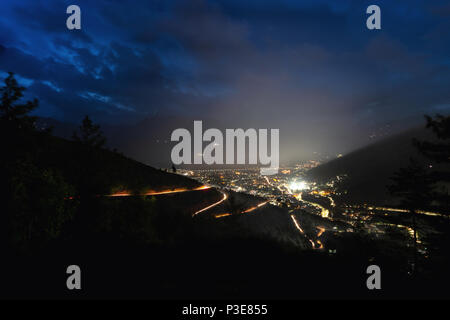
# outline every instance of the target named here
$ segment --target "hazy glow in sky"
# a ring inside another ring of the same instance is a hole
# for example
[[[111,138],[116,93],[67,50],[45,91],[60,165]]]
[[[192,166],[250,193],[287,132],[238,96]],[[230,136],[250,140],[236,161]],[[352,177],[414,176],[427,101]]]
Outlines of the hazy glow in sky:
[[[65,20],[68,1],[3,0],[0,21],[0,76],[9,71],[16,72],[28,88],[28,95],[40,98],[38,114],[77,123],[86,113],[99,122],[120,123],[133,123],[153,115],[185,117],[201,120],[214,119],[223,123],[225,127],[280,128],[282,155],[297,157],[299,152],[323,151],[341,153],[368,142],[370,136],[397,126],[403,128],[420,123],[423,114],[448,113],[450,109],[450,7],[447,1],[377,1],[382,13],[382,30],[369,31],[366,27],[366,11],[369,1],[336,0],[296,1],[281,0],[250,1],[230,0],[78,1],[82,14],[82,30],[67,31]]]

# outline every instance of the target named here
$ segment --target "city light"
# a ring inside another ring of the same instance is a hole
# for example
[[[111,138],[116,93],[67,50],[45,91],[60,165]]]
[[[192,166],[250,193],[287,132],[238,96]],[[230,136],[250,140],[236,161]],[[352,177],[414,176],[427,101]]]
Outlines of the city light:
[[[290,183],[289,188],[291,190],[295,191],[309,189],[309,187],[306,182],[302,181],[294,181]]]

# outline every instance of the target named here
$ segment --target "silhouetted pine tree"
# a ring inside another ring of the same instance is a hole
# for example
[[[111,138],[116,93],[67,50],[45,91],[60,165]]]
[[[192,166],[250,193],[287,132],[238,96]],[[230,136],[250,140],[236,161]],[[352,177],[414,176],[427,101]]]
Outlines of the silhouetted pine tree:
[[[45,165],[46,160],[44,154],[47,144],[51,140],[48,134],[35,130],[35,122],[37,118],[28,114],[38,106],[37,98],[31,101],[20,102],[25,88],[19,85],[11,71],[5,81],[5,86],[0,88],[0,148],[4,153],[0,159],[0,201],[2,208],[0,212],[0,246],[4,245],[26,251],[41,247],[46,243],[59,237],[64,224],[73,217],[76,204],[67,200],[74,192],[73,187],[67,183],[59,171]]]
[[[417,210],[425,208],[429,205],[431,201],[434,181],[424,166],[415,160],[411,158],[409,166],[398,170],[391,179],[394,183],[388,187],[391,194],[400,199],[402,207],[410,211],[412,219],[412,226],[414,233],[414,248],[413,259],[414,263],[412,272],[416,272],[417,260],[417,227],[416,218]]]
[[[76,130],[73,134],[73,140],[89,146],[100,148],[104,146],[106,142],[106,138],[104,137],[99,125],[94,124],[90,118],[86,115],[82,122],[83,123],[79,126],[78,133]]]
[[[418,150],[435,164],[433,170],[430,174],[432,178],[435,182],[439,183],[439,187],[437,191],[434,195],[434,199],[443,207],[445,213],[450,213],[450,198],[449,194],[450,176],[450,116],[438,115],[434,119],[426,115],[427,125],[426,127],[431,129],[437,138],[436,142],[414,140],[414,143]]]
[[[0,107],[0,119],[3,120],[10,125],[13,125],[19,128],[34,128],[36,117],[28,115],[28,114],[38,106],[38,100],[36,99],[22,103],[17,103],[23,96],[24,87],[19,85],[12,72],[8,72],[8,77],[4,80],[5,86],[0,89],[1,98]]]
[[[86,203],[86,199],[93,197],[101,192],[106,180],[104,166],[105,166],[103,154],[101,148],[105,145],[106,139],[103,135],[99,125],[93,123],[91,119],[86,114],[78,130],[73,133],[73,140],[80,144],[74,148],[74,156],[77,160],[77,182],[76,184],[79,188],[79,194],[82,199],[81,205],[90,206]]]

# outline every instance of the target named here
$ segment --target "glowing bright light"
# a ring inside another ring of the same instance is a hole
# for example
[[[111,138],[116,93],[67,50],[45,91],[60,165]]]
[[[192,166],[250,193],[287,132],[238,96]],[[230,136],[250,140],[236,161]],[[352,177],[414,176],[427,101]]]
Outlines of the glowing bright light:
[[[293,190],[293,191],[309,189],[309,187],[307,183],[303,181],[294,181],[289,185],[289,189]]]
[[[219,191],[223,194],[223,198],[215,203],[195,212],[192,216],[195,216],[200,213],[210,209],[218,205],[226,200],[228,196],[227,194],[221,191]]]
[[[191,189],[180,188],[171,190],[155,191],[148,191],[144,193],[138,194],[134,194],[135,195],[142,195],[146,196],[161,195],[167,194],[178,193],[193,191],[207,190],[211,188],[211,187],[206,185],[202,185],[202,186]],[[133,196],[133,194],[131,193],[127,191],[121,191],[113,194],[107,195],[105,196],[110,197],[124,197]]]
[[[302,228],[300,226],[294,215],[291,214],[291,218],[296,228],[303,234],[304,234],[304,232]]]

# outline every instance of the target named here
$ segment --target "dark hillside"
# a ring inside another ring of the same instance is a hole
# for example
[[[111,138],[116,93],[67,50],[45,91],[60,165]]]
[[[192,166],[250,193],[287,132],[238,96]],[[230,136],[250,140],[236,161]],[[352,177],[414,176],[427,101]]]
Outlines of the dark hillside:
[[[432,133],[424,128],[416,128],[394,136],[390,137],[319,166],[308,171],[308,177],[318,181],[324,182],[342,174],[348,175],[345,185],[350,200],[358,202],[362,202],[367,201],[380,203],[391,202],[390,196],[387,191],[386,186],[393,182],[389,180],[398,169],[407,166],[410,158],[415,157],[425,165],[429,162],[413,147],[413,138],[432,140]]]

